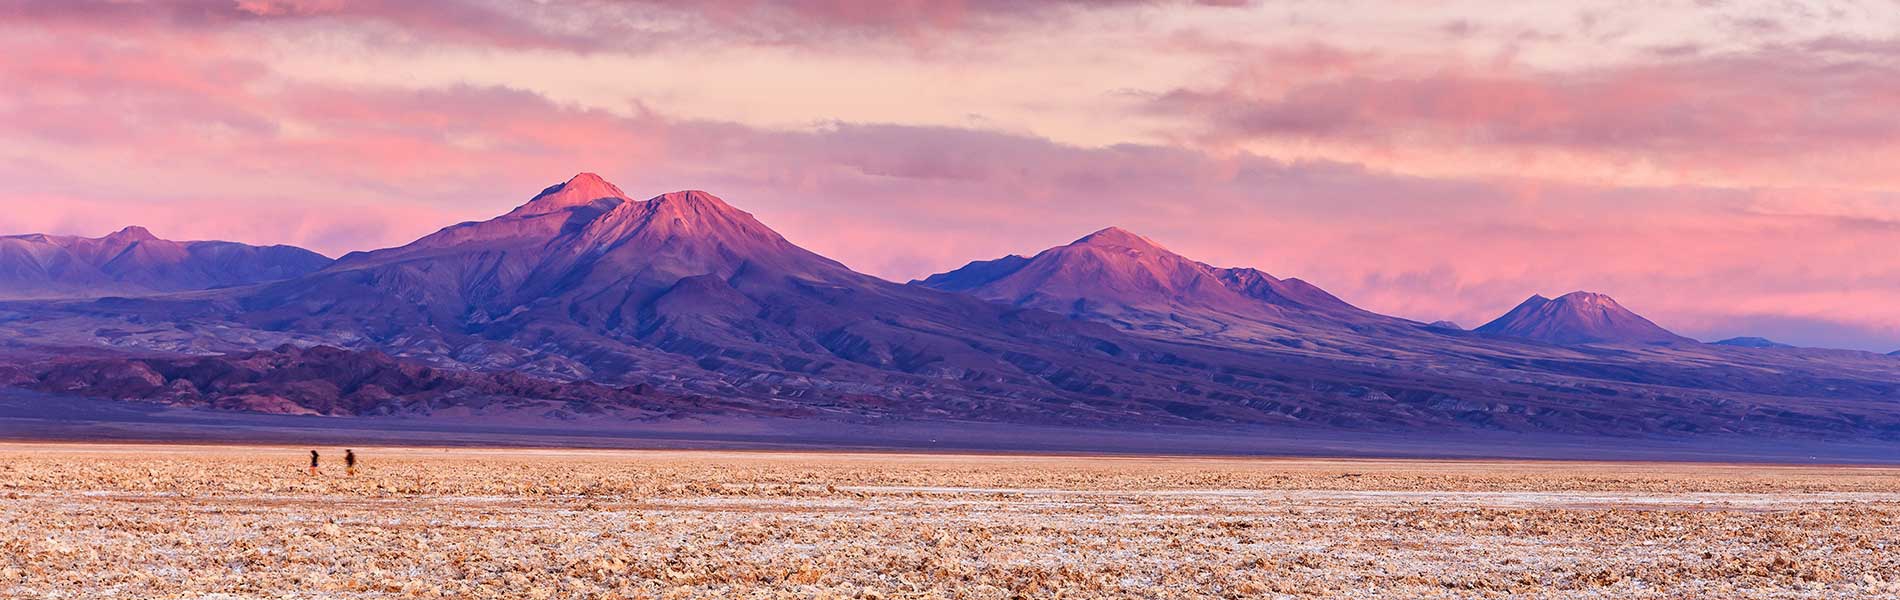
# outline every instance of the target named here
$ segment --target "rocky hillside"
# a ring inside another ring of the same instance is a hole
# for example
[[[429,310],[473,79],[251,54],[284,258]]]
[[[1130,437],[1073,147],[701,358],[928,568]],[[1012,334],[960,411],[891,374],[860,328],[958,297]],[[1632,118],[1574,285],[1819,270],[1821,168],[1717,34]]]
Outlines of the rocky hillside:
[[[145,358],[110,358],[52,362],[27,369],[13,369],[14,384],[40,391],[149,402],[184,408],[206,408],[280,414],[340,416],[422,416],[444,413],[526,413],[536,416],[563,418],[607,413],[626,418],[648,418],[675,414],[690,404],[699,409],[717,409],[714,402],[656,394],[646,386],[611,387],[589,382],[552,381],[509,372],[476,372],[436,368],[394,358],[378,351],[358,352],[329,347],[302,348],[287,345],[273,350],[205,357]]]

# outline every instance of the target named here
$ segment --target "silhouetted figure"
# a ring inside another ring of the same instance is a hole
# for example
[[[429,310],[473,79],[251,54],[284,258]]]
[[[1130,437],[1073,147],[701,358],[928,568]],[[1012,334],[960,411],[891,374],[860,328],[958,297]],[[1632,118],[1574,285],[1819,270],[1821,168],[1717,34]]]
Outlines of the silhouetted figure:
[[[356,466],[356,457],[352,449],[346,449],[345,460],[347,475],[352,477],[356,475],[357,471]]]
[[[309,473],[312,477],[318,475],[319,459],[319,453],[313,449],[310,453]]]

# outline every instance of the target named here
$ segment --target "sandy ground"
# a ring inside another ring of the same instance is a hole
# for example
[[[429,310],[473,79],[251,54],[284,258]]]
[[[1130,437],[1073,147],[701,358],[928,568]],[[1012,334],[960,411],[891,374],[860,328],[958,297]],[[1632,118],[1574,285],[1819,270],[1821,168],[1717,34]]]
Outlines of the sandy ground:
[[[342,476],[340,448],[324,448],[326,470],[317,478],[302,473],[307,449],[283,447],[0,444],[0,597],[39,598],[1434,598],[1900,598],[1900,468],[1694,464],[1137,458],[651,451],[359,449],[365,468],[355,479]]]

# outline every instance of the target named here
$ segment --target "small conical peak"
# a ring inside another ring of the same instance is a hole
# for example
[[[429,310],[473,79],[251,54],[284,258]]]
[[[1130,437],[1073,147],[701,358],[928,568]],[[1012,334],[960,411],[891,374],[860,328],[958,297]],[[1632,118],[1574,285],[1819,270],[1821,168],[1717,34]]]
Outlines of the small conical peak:
[[[632,200],[619,188],[592,172],[582,172],[562,183],[546,188],[527,203],[510,212],[506,216],[519,217],[550,213],[576,207],[591,206],[602,209],[608,209],[615,205]]]
[[[159,239],[146,228],[139,226],[128,226],[106,236],[102,239],[118,242],[129,243],[143,241],[151,241]]]
[[[1133,248],[1140,249],[1162,249],[1160,245],[1142,236],[1121,228],[1111,226],[1095,232],[1076,240],[1072,245],[1080,245]]]
[[[1483,333],[1520,337],[1558,344],[1609,343],[1680,343],[1694,341],[1676,335],[1622,306],[1608,295],[1578,290],[1552,299],[1534,296],[1504,315],[1474,330]]]

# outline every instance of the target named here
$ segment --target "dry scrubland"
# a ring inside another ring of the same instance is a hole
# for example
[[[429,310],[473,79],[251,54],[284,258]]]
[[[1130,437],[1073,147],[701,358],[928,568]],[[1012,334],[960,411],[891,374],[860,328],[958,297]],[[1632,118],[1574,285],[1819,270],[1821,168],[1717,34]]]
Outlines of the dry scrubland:
[[[1900,469],[1628,464],[943,456],[705,452],[509,451],[362,449],[366,472],[346,480],[335,463],[318,479],[302,474],[302,448],[0,445],[0,596],[40,598],[464,598],[826,598],[1244,598],[1299,597],[1851,598],[1900,596]]]

